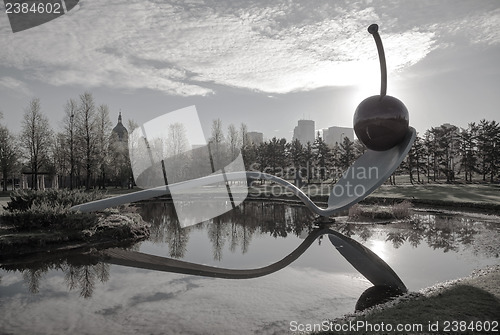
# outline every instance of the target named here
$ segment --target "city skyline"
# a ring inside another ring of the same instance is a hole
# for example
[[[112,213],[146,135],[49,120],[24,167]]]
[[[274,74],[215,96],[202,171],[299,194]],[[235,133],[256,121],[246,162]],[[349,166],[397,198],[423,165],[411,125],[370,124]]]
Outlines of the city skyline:
[[[317,134],[320,133],[322,138],[326,141],[326,137],[325,132],[332,128],[346,129],[346,133],[341,133],[342,137],[348,137],[352,141],[356,140],[353,127],[348,127],[330,126],[328,127],[314,128],[314,136],[315,140],[318,137]],[[247,135],[251,143],[259,144],[268,141],[272,139],[272,137],[269,137],[263,132],[258,129],[248,130]],[[123,125],[121,112],[119,112],[115,126],[115,128],[121,124],[128,131],[127,127]],[[299,119],[298,122],[303,121],[311,121],[315,124],[314,120]],[[290,138],[283,137],[288,141],[293,141],[293,136]],[[195,148],[199,146],[197,143],[193,147]],[[110,122],[114,122],[112,117]],[[224,125],[226,129],[228,125]],[[206,136],[210,136],[208,133]],[[339,139],[339,136],[335,137]],[[350,131],[352,133],[347,133]]]
[[[357,137],[352,127],[343,127],[334,125],[326,127],[315,128],[314,133],[315,140],[319,134],[325,142],[333,146],[335,142],[340,143],[344,137],[350,138],[348,139],[353,142],[357,139]],[[257,144],[265,142],[270,140],[275,136],[269,137],[263,132],[258,129],[248,130],[247,128],[247,136],[249,136],[250,142]],[[436,126],[434,128],[444,127],[448,128],[457,126],[448,122],[447,122]],[[292,133],[291,137],[278,137],[283,138],[290,142],[294,140]],[[296,121],[311,121],[316,122],[313,120],[308,120],[303,118]],[[226,135],[227,126],[229,125],[225,125],[224,135]],[[326,134],[330,131],[333,131],[334,133],[330,135]],[[195,148],[201,146],[196,144],[192,147]],[[121,111],[117,117],[117,118],[121,118]],[[116,122],[115,126],[117,126],[120,121]],[[210,137],[209,132],[205,136]],[[332,137],[331,141],[328,137]],[[126,130],[129,129],[125,126]],[[111,119],[112,123],[113,121],[112,117]],[[424,130],[430,130],[429,128]]]

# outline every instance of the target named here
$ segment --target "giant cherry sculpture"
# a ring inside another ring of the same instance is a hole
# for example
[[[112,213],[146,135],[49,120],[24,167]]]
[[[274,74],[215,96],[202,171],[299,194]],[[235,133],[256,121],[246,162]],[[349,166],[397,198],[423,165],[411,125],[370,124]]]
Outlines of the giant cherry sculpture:
[[[356,109],[353,120],[354,129],[357,136],[369,149],[379,151],[387,150],[402,142],[408,131],[409,123],[409,115],[406,106],[398,99],[394,97],[386,95],[387,87],[387,73],[385,55],[377,24],[373,24],[369,26],[368,31],[374,37],[378,51],[381,71],[381,86],[380,95],[371,96],[362,101]]]

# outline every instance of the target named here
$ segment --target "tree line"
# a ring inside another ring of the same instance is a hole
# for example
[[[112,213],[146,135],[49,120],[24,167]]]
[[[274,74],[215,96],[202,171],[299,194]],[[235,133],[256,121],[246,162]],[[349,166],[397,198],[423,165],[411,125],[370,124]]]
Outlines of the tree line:
[[[422,137],[418,135],[401,169],[408,173],[412,183],[435,182],[442,179],[448,182],[454,182],[459,179],[465,182],[472,182],[477,181],[495,183],[500,179],[500,126],[498,122],[483,119],[479,123],[471,122],[466,129],[447,124],[427,130]]]
[[[2,189],[6,192],[9,181],[13,184],[21,182],[21,175],[27,176],[32,189],[39,189],[38,181],[40,176],[48,176],[52,181],[52,187],[75,188],[102,188],[110,184],[120,184],[128,180],[131,174],[127,147],[116,138],[116,134],[112,134],[112,124],[110,120],[108,106],[104,104],[97,105],[91,93],[85,92],[75,99],[71,98],[66,102],[58,131],[53,130],[47,117],[42,110],[40,99],[34,97],[25,109],[23,115],[20,134],[14,134],[4,125],[0,123],[0,165],[2,177]],[[135,123],[129,120],[129,127],[135,127]]]
[[[426,130],[423,136],[417,134],[415,141],[406,158],[390,178],[390,183],[396,184],[396,175],[405,175],[412,184],[419,183],[448,182],[473,182],[498,183],[500,176],[500,123],[483,119],[478,123],[469,123],[467,128],[461,128],[448,124]],[[287,179],[300,179],[308,183],[314,182],[337,181],[353,162],[368,149],[359,140],[351,141],[347,136],[332,146],[326,143],[318,131],[315,142],[303,144],[297,139],[290,142],[283,138],[274,137],[262,143],[254,143],[248,137],[246,125],[242,124],[238,132],[233,125],[229,125],[226,139],[224,135],[220,119],[213,122],[211,142],[219,142],[226,156],[226,161],[235,157],[236,149],[241,148],[246,170],[266,172]]]
[[[75,99],[71,98],[65,104],[59,131],[54,131],[49,124],[48,118],[42,112],[40,100],[36,97],[30,101],[24,112],[21,130],[17,135],[10,132],[6,126],[0,124],[0,164],[3,191],[7,189],[9,181],[13,183],[22,173],[31,179],[31,187],[36,190],[38,175],[47,175],[58,178],[52,186],[67,188],[105,188],[110,185],[121,186],[133,184],[128,146],[113,133],[107,104],[97,105],[91,93],[85,92]],[[325,182],[335,182],[348,167],[367,149],[359,140],[351,141],[347,136],[333,146],[328,145],[318,133],[314,142],[303,144],[298,140],[288,141],[284,138],[274,137],[261,143],[256,143],[249,137],[247,127],[243,122],[239,128],[230,123],[225,132],[221,119],[213,120],[209,142],[212,164],[223,166],[232,161],[241,153],[247,170],[261,171],[302,183]],[[447,124],[426,130],[423,136],[418,135],[407,157],[390,179],[394,184],[396,175],[407,175],[411,183],[451,182],[482,182],[497,183],[500,177],[500,124],[495,121],[482,120],[477,123],[471,122],[466,129]],[[179,160],[176,164],[178,171],[186,170],[188,159],[194,167],[200,165],[201,155],[179,155],[185,148],[185,130],[177,124],[172,127],[167,141]],[[127,130],[131,133],[138,125],[129,119]]]

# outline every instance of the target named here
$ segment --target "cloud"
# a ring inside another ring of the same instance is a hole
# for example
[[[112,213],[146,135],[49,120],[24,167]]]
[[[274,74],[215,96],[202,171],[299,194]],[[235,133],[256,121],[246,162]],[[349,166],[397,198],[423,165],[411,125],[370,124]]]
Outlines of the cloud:
[[[3,77],[0,77],[0,88],[15,91],[16,93],[20,93],[26,95],[32,95],[31,91],[25,83],[15,78],[7,76]]]
[[[500,44],[500,8],[480,15],[476,14],[466,18],[462,22],[458,23],[462,28],[473,43],[479,43],[491,45],[496,45]]]
[[[211,3],[200,1],[183,2],[173,1],[166,2],[110,0],[106,1],[81,1],[79,6],[64,16],[47,24],[17,34],[7,33],[5,27],[0,27],[0,42],[7,47],[0,49],[0,58],[5,66],[23,70],[27,78],[55,85],[80,85],[86,87],[109,87],[125,89],[152,89],[179,96],[207,95],[213,93],[212,83],[272,93],[286,93],[294,91],[305,91],[326,86],[345,86],[357,84],[366,80],[366,73],[376,74],[378,69],[376,65],[377,55],[373,40],[365,30],[370,23],[382,21],[384,25],[381,30],[390,70],[401,71],[419,62],[437,47],[452,22],[436,23],[436,18],[421,18],[420,28],[401,24],[397,17],[386,17],[382,8],[373,3],[333,3],[329,1],[301,2],[232,1]],[[470,36],[478,43],[498,43],[498,10],[487,13],[476,13],[466,20],[474,26]]]

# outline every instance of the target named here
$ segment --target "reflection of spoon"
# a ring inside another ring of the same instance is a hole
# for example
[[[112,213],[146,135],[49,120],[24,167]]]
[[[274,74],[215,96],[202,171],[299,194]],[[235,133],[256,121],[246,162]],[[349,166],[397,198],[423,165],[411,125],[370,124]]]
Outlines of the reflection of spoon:
[[[201,276],[232,279],[246,279],[259,277],[273,273],[289,265],[305,252],[320,235],[328,234],[332,243],[346,259],[351,264],[371,282],[375,285],[385,285],[406,292],[407,289],[395,272],[377,255],[356,241],[328,228],[314,229],[297,248],[281,260],[265,267],[254,269],[228,269],[198,264],[132,251],[128,251],[121,249],[109,249],[101,252],[101,261],[113,264],[131,267]]]
[[[401,295],[407,292],[406,291],[402,291],[396,288],[385,286],[372,286],[363,292],[359,298],[355,306],[355,311],[362,311],[371,307],[387,302],[393,298]]]
[[[407,289],[401,280],[388,264],[366,247],[352,239],[336,231],[330,230],[329,233],[329,238],[331,242],[350,264],[364,276],[373,284],[376,286],[389,286],[406,292]]]
[[[401,144],[385,151],[378,151],[368,150],[348,169],[334,186],[329,196],[327,208],[320,208],[299,188],[287,181],[279,177],[260,172],[249,171],[235,172],[226,172],[225,176],[228,181],[240,181],[249,178],[270,180],[283,186],[294,194],[311,210],[315,213],[322,216],[328,216],[345,209],[362,200],[382,184],[395,170],[400,164],[410,149],[416,136],[416,131],[411,126],[404,140]],[[74,206],[70,209],[85,212],[100,210],[110,207],[118,206],[126,203],[139,201],[186,190],[219,182],[222,176],[217,174],[200,178],[158,187],[101,200],[94,201]]]

